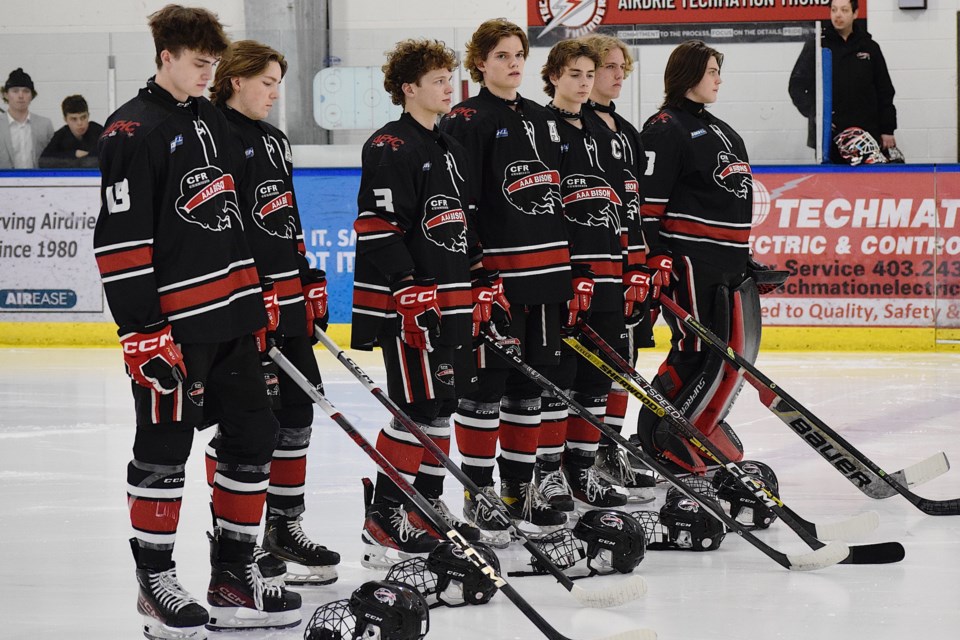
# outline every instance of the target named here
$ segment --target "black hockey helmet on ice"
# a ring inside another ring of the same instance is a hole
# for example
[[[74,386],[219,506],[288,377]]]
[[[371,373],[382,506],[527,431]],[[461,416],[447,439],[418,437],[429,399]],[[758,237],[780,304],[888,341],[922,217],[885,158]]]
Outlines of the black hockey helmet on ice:
[[[460,547],[451,542],[441,542],[429,554],[426,560],[426,567],[437,576],[437,600],[448,606],[457,606],[465,604],[483,604],[489,601],[497,591],[496,586],[466,555]],[[486,543],[474,542],[470,544],[496,572],[500,574],[500,562],[494,551]]]
[[[718,549],[726,533],[724,525],[707,512],[698,502],[687,497],[677,490],[672,488],[668,492],[665,503],[660,510],[660,524],[667,529],[670,543],[677,548],[696,551],[706,551]]]
[[[423,596],[413,588],[400,582],[382,580],[363,583],[349,598],[349,608],[356,619],[355,638],[364,637],[369,627],[378,627],[380,640],[421,640],[429,631],[429,608]]]
[[[745,487],[730,471],[722,467],[714,474],[713,485],[717,492],[717,497],[721,504],[737,522],[749,528],[767,529],[778,517],[763,500]],[[746,460],[739,463],[740,468],[764,488],[779,498],[779,484],[776,475],[767,464],[757,461]]]
[[[644,558],[646,547],[646,540],[642,526],[635,518],[626,512],[612,509],[594,509],[583,514],[573,529],[573,534],[586,544],[586,550],[588,567],[599,573],[611,573],[615,571],[622,573],[630,573]]]

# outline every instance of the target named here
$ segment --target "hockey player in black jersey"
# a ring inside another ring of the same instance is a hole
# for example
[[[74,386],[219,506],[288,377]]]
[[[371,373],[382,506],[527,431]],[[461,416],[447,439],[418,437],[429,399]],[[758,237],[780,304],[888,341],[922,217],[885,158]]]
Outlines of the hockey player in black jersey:
[[[617,350],[625,353],[626,335],[624,312],[622,245],[625,229],[621,222],[623,202],[615,185],[624,179],[621,158],[613,157],[612,131],[602,128],[599,119],[586,118],[582,108],[589,98],[600,59],[596,51],[581,41],[567,40],[554,45],[542,70],[545,91],[552,99],[547,106],[559,120],[558,127],[562,142],[561,189],[564,216],[570,247],[574,295],[564,319],[565,327],[573,329],[578,322],[589,318],[592,326]],[[627,490],[615,486],[599,475],[595,463],[600,433],[592,424],[572,414],[568,420],[562,459],[541,447],[537,463],[542,471],[550,472],[562,466],[574,498],[592,507],[618,507],[627,503]],[[564,350],[556,383],[562,388],[570,388],[574,399],[602,420],[611,384],[609,379],[594,367],[578,365],[576,353]]]
[[[560,147],[556,117],[518,93],[529,46],[524,29],[502,18],[482,22],[467,43],[465,65],[474,80],[482,85],[479,94],[457,105],[441,122],[441,129],[463,143],[469,154],[468,175],[475,194],[470,203],[476,207],[475,218],[487,268],[499,272],[511,315],[508,327],[505,312],[493,324],[506,345],[519,350],[525,360],[545,373],[556,368],[559,356],[561,312],[571,294],[569,252],[563,223],[557,167]],[[552,397],[541,400],[541,390],[481,345],[477,348],[479,389],[460,399],[454,418],[457,444],[462,457],[462,468],[482,490],[496,498],[493,475],[498,439],[501,451],[498,460],[502,496],[514,518],[545,528],[563,525],[566,515],[548,504],[532,481],[539,434],[543,428],[555,429],[566,420],[566,408]],[[503,526],[477,505],[468,491],[464,503],[464,514],[482,528],[489,543],[502,547],[510,541]]]
[[[218,629],[294,626],[300,622],[300,597],[284,588],[265,584],[252,556],[261,521],[271,457],[279,428],[270,409],[254,332],[262,339],[274,301],[264,291],[242,228],[235,185],[242,157],[222,113],[201,97],[228,42],[216,17],[206,10],[169,5],[149,17],[156,50],[157,73],[138,94],[109,117],[99,143],[102,205],[94,235],[95,253],[111,312],[116,322],[135,403],[136,427],[132,459],[127,468],[128,505],[135,536],[131,540],[139,586],[138,609],[144,617],[143,632],[150,639],[204,638],[203,625]],[[212,499],[216,533],[211,538],[211,576],[207,596],[210,614],[179,584],[172,556],[184,485],[184,471],[196,428],[213,419],[218,420],[222,437]]]
[[[244,168],[236,188],[243,226],[260,274],[273,282],[279,309],[279,324],[276,335],[281,351],[316,386],[322,389],[321,377],[312,348],[315,321],[325,329],[328,317],[325,273],[308,265],[293,182],[291,145],[284,133],[264,120],[279,97],[279,87],[288,65],[284,56],[272,48],[250,39],[232,43],[218,66],[211,94],[212,102],[222,110],[243,150]],[[267,512],[263,548],[278,559],[301,567],[286,573],[287,584],[329,584],[337,579],[338,554],[310,540],[302,530],[301,517],[305,509],[304,494],[307,452],[310,443],[313,418],[313,403],[288,376],[267,358],[263,372],[269,388],[273,385],[272,406],[280,427],[279,438],[270,467],[270,484],[267,489]],[[208,483],[213,487],[219,435],[207,450]]]
[[[643,183],[643,222],[650,249],[647,266],[657,271],[655,277],[671,283],[666,291],[655,285],[653,290],[669,296],[748,359],[757,356],[760,329],[759,300],[755,283],[746,276],[752,218],[752,174],[743,140],[729,125],[712,115],[705,106],[717,101],[723,55],[700,41],[688,41],[678,46],[669,57],[665,72],[665,100],[659,111],[645,122],[641,136],[649,159]],[[743,459],[742,443],[724,419],[742,381],[722,364],[721,360],[669,315],[665,316],[672,331],[671,349],[654,382],[676,407],[680,407],[715,448],[734,461]],[[672,436],[664,423],[648,410],[641,410],[638,426],[639,440],[644,449],[690,472],[704,473],[705,463],[686,440]]]
[[[458,393],[468,392],[475,378],[469,349],[475,306],[471,290],[471,269],[480,277],[483,258],[468,216],[467,156],[461,145],[436,127],[437,118],[451,109],[452,71],[457,66],[456,55],[441,42],[426,40],[404,40],[388,53],[383,82],[394,103],[404,107],[401,117],[378,130],[363,146],[361,183],[358,196],[357,245],[354,285],[352,347],[367,350],[380,345],[383,354],[389,395],[445,452],[449,450],[449,421]],[[361,537],[367,546],[361,563],[369,567],[384,567],[410,554],[427,553],[439,542],[438,534],[419,513],[404,504],[404,494],[381,472],[374,489],[365,478],[366,517]],[[478,540],[478,529],[456,520],[441,500],[443,476],[440,463],[395,419],[380,431],[376,448],[469,539]]]
[[[610,144],[610,164],[608,174],[619,169],[623,178],[614,184],[623,202],[621,208],[623,272],[623,289],[624,315],[627,331],[624,357],[630,362],[635,362],[638,348],[654,347],[649,295],[651,274],[645,266],[646,246],[642,233],[640,216],[641,196],[641,177],[645,171],[646,159],[639,130],[618,112],[614,100],[619,98],[624,82],[633,70],[634,63],[626,43],[613,36],[602,34],[593,34],[580,39],[596,51],[601,61],[597,69],[590,98],[583,108],[585,115],[601,133],[609,133],[602,144]],[[633,468],[624,450],[602,435],[597,456],[597,468],[609,480],[628,489],[631,497],[639,501],[653,500],[654,477],[647,471]],[[621,433],[628,404],[628,392],[614,382],[608,396],[604,422]]]

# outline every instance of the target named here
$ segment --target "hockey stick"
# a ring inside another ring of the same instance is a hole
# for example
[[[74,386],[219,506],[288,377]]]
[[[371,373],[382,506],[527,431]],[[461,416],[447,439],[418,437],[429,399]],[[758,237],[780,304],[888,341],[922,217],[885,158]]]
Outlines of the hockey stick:
[[[762,541],[732,518],[712,499],[685,484],[664,466],[623,438],[621,434],[599,420],[556,385],[516,356],[508,352],[490,334],[484,334],[484,339],[495,353],[538,385],[568,406],[571,411],[625,448],[649,469],[661,475],[685,495],[699,503],[711,515],[783,567],[792,570],[811,570],[820,569],[840,562],[849,555],[848,546],[839,541],[832,541],[820,549],[801,555],[788,555],[774,549]]]
[[[644,595],[647,589],[645,581],[638,575],[629,577],[616,586],[594,591],[588,591],[573,583],[525,533],[513,525],[502,504],[498,501],[490,501],[480,489],[420,427],[417,423],[398,407],[350,357],[318,327],[315,327],[315,336],[408,431],[482,504],[493,512],[500,523],[524,540],[523,544],[560,583],[569,592],[584,606],[602,608],[617,606],[634,600]]]
[[[552,626],[500,575],[486,561],[455,529],[449,526],[428,500],[413,487],[400,473],[309,381],[275,346],[270,348],[268,354],[289,377],[369,456],[388,477],[431,521],[438,531],[445,531],[445,537],[455,544],[484,575],[548,638],[552,640],[570,640]],[[656,640],[656,633],[648,629],[635,629],[606,638],[606,640]]]
[[[865,489],[879,479],[922,511],[930,515],[960,515],[960,499],[934,500],[920,497],[905,487],[895,478],[888,474],[805,407],[795,400],[781,387],[767,377],[667,296],[662,296],[659,301],[663,307],[697,334],[700,339],[720,354],[735,371],[744,373],[745,377],[758,391],[762,402],[800,437],[852,483],[868,495],[875,497]]]
[[[728,470],[741,484],[774,512],[812,549],[822,548],[825,544],[819,539],[847,539],[861,536],[875,529],[879,524],[879,516],[874,512],[868,512],[842,522],[819,526],[802,518],[773,493],[761,484],[754,482],[741,467],[722,453],[713,451],[701,438],[700,432],[684,415],[645,380],[600,336],[588,324],[582,323],[579,327],[584,335],[618,368],[629,375],[629,379],[572,337],[563,339],[568,346],[639,400],[649,409],[662,416],[684,437],[705,456]],[[883,564],[897,562],[903,559],[905,552],[900,542],[849,546],[850,554],[841,564]]]

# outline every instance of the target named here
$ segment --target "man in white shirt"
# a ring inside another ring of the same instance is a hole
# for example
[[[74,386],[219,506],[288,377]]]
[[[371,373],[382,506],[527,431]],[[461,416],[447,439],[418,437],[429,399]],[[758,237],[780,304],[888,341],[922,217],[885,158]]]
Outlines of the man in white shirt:
[[[2,90],[3,101],[7,103],[7,118],[0,118],[0,169],[28,169],[37,167],[40,154],[53,136],[53,127],[50,119],[29,112],[29,106],[37,94],[32,79],[21,67],[11,72]]]

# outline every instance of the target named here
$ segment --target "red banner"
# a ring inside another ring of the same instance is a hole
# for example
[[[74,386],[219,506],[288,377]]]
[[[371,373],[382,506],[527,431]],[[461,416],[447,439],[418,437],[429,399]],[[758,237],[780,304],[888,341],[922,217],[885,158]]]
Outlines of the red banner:
[[[754,227],[751,243],[756,259],[792,273],[782,291],[762,298],[764,324],[773,325],[960,328],[960,173],[868,171],[861,172],[813,173],[754,173]]]

